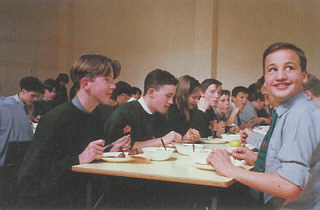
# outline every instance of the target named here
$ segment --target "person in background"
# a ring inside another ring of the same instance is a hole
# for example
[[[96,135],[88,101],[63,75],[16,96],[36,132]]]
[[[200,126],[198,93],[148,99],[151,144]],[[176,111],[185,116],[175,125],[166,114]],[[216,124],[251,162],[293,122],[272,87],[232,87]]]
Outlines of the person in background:
[[[309,99],[320,105],[320,80],[314,75],[310,74],[309,73],[308,78],[307,82],[304,85],[304,91],[306,95],[307,95]]]
[[[214,108],[218,101],[220,96],[221,88],[222,83],[215,79],[205,79],[201,84],[201,97],[198,102],[196,107],[193,110],[194,114],[193,115],[192,127],[199,131],[202,138],[205,138],[209,136],[215,136],[225,132],[225,122],[217,122],[216,116],[214,112]]]
[[[245,128],[246,127],[252,127],[252,125],[247,123],[249,123],[249,121],[245,121],[246,119],[242,117],[242,112],[246,105],[247,105],[248,101],[249,92],[248,88],[247,88],[243,86],[236,86],[232,91],[232,98],[231,96],[232,104],[231,102],[232,112],[234,108],[235,110],[236,108],[237,114],[236,118],[234,122],[237,126],[239,126],[241,130]]]
[[[40,208],[79,208],[85,206],[86,188],[86,177],[74,173],[70,170],[73,165],[89,163],[102,157],[105,143],[103,132],[103,114],[96,107],[100,104],[108,104],[110,96],[115,87],[113,80],[120,74],[120,63],[102,55],[88,55],[83,55],[75,61],[71,68],[70,73],[73,82],[78,91],[73,100],[56,107],[42,117],[38,125],[32,142],[26,153],[18,173],[18,180],[21,206],[25,207]],[[123,140],[112,147],[111,151],[127,151],[130,146],[130,138],[124,138]],[[101,179],[98,184],[101,185]]]
[[[75,86],[73,86],[70,88],[69,95],[69,100],[72,100],[76,94],[77,90],[76,90]]]
[[[36,101],[38,97],[43,91],[43,87],[41,83],[37,78],[33,77],[25,77],[20,80],[20,92],[13,96],[5,97],[0,97],[0,168],[3,166],[6,155],[9,142],[16,141],[32,141],[33,135],[32,128],[26,113],[26,105],[32,105]]]
[[[172,74],[164,70],[157,69],[148,73],[144,82],[144,95],[138,100],[123,104],[115,109],[104,125],[105,137],[110,141],[107,143],[111,143],[123,135],[123,129],[129,125],[131,128],[132,147],[141,151],[141,148],[145,147],[162,146],[161,139],[166,144],[174,141],[181,142],[182,140],[182,136],[176,132],[172,131],[160,138],[155,138],[155,114],[158,113],[164,114],[173,103],[173,99],[178,81]]]
[[[258,89],[256,83],[252,83],[248,88],[249,92],[248,99],[248,101],[246,105],[242,111],[241,115],[244,122],[248,122],[252,124],[253,126],[262,124],[263,125],[270,124],[266,111],[264,114],[263,109],[265,112],[265,103],[264,98],[262,94]],[[259,117],[258,113],[264,115]]]
[[[132,87],[132,97],[127,101],[129,102],[135,100],[137,100],[141,98],[142,92],[138,87]]]
[[[240,133],[242,143],[244,144],[248,143],[255,146],[255,147],[260,148],[262,141],[265,135],[261,133],[257,132],[254,132],[252,128],[244,128]],[[263,76],[257,80],[257,87],[258,91],[260,91],[264,98],[266,114],[271,115],[274,105],[274,101],[272,96],[270,96],[265,85],[263,84],[265,83],[264,76]],[[269,117],[270,122],[272,117],[272,115],[271,118]]]
[[[217,121],[221,122],[222,121],[226,123],[225,128],[225,132],[239,132],[239,127],[234,127],[233,124],[235,120],[238,111],[236,110],[238,109],[233,109],[231,113],[230,98],[230,91],[228,90],[221,90],[221,93],[217,104],[214,109],[215,114],[217,118]]]
[[[237,181],[253,189],[260,191],[260,201],[258,192],[258,199],[255,208],[261,207],[266,205],[270,208],[276,209],[280,208],[291,209],[320,209],[320,203],[319,197],[320,191],[320,149],[320,107],[308,99],[303,90],[303,85],[307,80],[308,73],[306,69],[307,60],[303,51],[299,48],[292,44],[280,42],[271,45],[266,49],[263,55],[263,71],[265,78],[265,85],[268,92],[272,97],[274,107],[272,123],[268,132],[262,143],[258,155],[247,148],[238,148],[232,151],[232,155],[238,159],[243,159],[249,164],[254,166],[253,171],[246,170],[235,166],[231,163],[228,153],[224,150],[213,150],[207,160],[215,169],[218,174],[233,178]],[[247,207],[254,202],[253,198],[243,198],[245,207]],[[244,196],[248,194],[239,192],[238,196]]]
[[[126,82],[122,81],[118,81],[115,85],[116,85],[116,87],[112,94],[112,99],[114,99],[117,103],[117,105],[120,105],[126,103],[130,98],[132,94],[132,87]]]
[[[25,77],[20,80],[20,89],[21,89],[19,93],[13,96],[9,96],[11,97],[17,101],[22,106],[25,111],[26,115],[27,115],[29,120],[33,122],[38,122],[40,118],[38,117],[40,116],[34,116],[34,103],[38,100],[39,96],[43,93],[43,86],[39,79],[35,77]]]
[[[54,100],[55,104],[58,105],[68,101],[68,97],[67,92],[66,85],[69,81],[69,77],[68,75],[64,73],[60,73],[56,79],[56,96]]]
[[[34,103],[34,115],[38,117],[39,118],[46,113],[51,110],[54,106],[55,105],[53,101],[56,95],[56,84],[54,80],[52,79],[48,79],[43,82],[44,92],[42,100],[39,100]]]
[[[156,136],[161,136],[166,134],[170,131],[174,131],[178,133],[183,136],[183,140],[190,141],[190,140],[194,141],[200,139],[200,134],[196,129],[192,129],[191,123],[193,119],[192,113],[192,109],[196,106],[199,100],[201,92],[200,83],[194,78],[188,75],[183,75],[185,76],[180,77],[177,85],[176,90],[175,96],[173,100],[174,102],[169,108],[165,114],[162,120],[156,118],[156,126],[155,130],[159,130],[163,132]]]

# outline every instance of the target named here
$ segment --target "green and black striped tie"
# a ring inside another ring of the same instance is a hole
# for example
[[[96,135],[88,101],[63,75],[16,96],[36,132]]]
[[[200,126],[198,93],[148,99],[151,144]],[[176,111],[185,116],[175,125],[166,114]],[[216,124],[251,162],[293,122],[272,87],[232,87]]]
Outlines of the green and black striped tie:
[[[269,142],[271,138],[278,116],[276,112],[276,110],[273,111],[273,116],[270,127],[268,131],[263,140],[258,153],[258,157],[254,167],[252,171],[263,172],[265,171],[265,165],[268,148]]]

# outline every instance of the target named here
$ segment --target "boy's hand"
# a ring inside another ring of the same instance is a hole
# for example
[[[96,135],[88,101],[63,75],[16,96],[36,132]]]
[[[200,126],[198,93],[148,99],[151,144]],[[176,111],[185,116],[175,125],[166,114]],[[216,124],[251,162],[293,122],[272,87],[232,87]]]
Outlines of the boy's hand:
[[[182,141],[182,136],[178,133],[174,131],[170,131],[167,135],[163,136],[162,138],[165,144],[167,144],[171,142],[177,142],[181,143]]]
[[[226,150],[214,149],[213,149],[209,156],[207,158],[207,162],[214,167],[218,174],[225,176],[229,176],[229,175],[235,166],[232,164],[228,154]]]
[[[93,160],[100,159],[102,156],[104,148],[105,142],[105,141],[101,139],[99,140],[93,141],[89,143],[89,144],[82,153],[78,156],[80,164],[89,163],[93,161]]]
[[[246,128],[245,129],[240,131],[240,136],[242,144],[246,144],[247,143],[246,138],[254,131],[252,129]]]
[[[183,137],[183,140],[189,141],[191,142],[200,140],[201,137],[199,131],[195,129],[192,129],[190,128]]]
[[[244,160],[250,165],[254,166],[258,156],[257,153],[252,152],[251,150],[245,147],[240,147],[242,148],[237,148],[232,150],[232,156],[236,158],[237,159]]]
[[[128,152],[130,150],[131,144],[130,146],[131,140],[131,136],[123,136],[125,137],[121,137],[120,139],[124,139],[124,140],[117,143],[113,145],[113,146],[110,151],[111,152],[117,152],[119,151],[124,152]]]

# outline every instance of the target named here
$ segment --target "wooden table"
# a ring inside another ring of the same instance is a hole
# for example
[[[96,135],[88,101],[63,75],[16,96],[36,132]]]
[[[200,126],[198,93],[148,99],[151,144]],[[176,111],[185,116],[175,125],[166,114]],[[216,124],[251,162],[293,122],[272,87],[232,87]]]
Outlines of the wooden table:
[[[72,167],[72,171],[76,172],[96,174],[106,175],[119,176],[143,179],[159,180],[164,181],[184,183],[200,185],[212,186],[217,187],[227,187],[233,184],[235,181],[231,178],[226,177],[218,175],[215,171],[203,170],[197,168],[192,162],[190,156],[184,156],[179,154],[175,152],[171,158],[165,161],[152,161],[148,163],[141,161],[134,161],[126,163],[120,163],[104,162],[85,164],[77,165]]]
[[[215,171],[203,170],[196,167],[192,161],[190,156],[181,155],[176,152],[175,151],[170,159],[163,161],[153,161],[147,162],[139,160],[135,160],[131,162],[123,163],[104,162],[76,165],[72,167],[72,171],[76,172],[100,175],[104,175],[124,177],[153,180],[190,184],[222,188],[226,188],[232,185],[235,181],[234,179],[218,175]],[[224,149],[229,144],[205,144],[205,148],[210,148]],[[87,196],[87,206],[92,208],[90,191],[92,190],[87,188],[88,195]],[[211,204],[211,208],[215,208],[217,205],[217,198],[213,197]]]

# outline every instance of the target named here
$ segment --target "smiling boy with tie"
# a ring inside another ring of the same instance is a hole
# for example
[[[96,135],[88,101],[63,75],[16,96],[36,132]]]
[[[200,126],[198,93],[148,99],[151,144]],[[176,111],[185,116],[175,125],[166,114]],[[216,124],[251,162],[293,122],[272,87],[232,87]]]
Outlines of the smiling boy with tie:
[[[306,70],[306,65],[307,61],[303,51],[294,45],[287,43],[276,43],[267,48],[263,56],[263,67],[265,79],[265,85],[269,93],[273,97],[276,112],[278,116],[275,122],[274,131],[270,130],[263,142],[258,155],[245,148],[240,148],[233,151],[232,155],[237,158],[245,159],[250,164],[255,166],[255,171],[249,171],[233,166],[230,161],[226,151],[219,150],[213,151],[207,159],[210,164],[216,169],[218,173],[233,178],[241,183],[259,191],[263,192],[263,202],[269,206],[280,208],[311,208],[315,209],[320,207],[320,202],[318,198],[320,191],[320,176],[319,178],[320,168],[319,160],[320,154],[320,129],[320,108],[308,99],[303,92],[303,83],[306,82],[308,74]],[[265,155],[260,153],[264,151]]]

